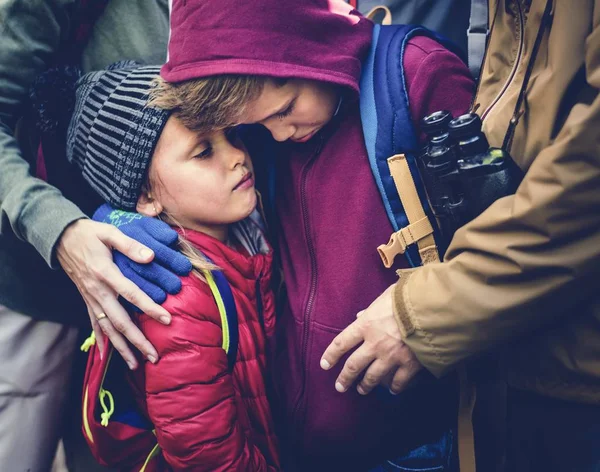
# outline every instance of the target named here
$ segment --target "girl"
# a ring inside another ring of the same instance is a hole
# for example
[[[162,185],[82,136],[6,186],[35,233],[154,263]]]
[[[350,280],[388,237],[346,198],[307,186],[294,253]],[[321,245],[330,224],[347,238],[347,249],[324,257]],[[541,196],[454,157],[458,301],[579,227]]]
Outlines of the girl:
[[[246,150],[234,133],[219,130],[199,135],[184,126],[177,118],[177,110],[160,110],[147,105],[149,89],[159,70],[155,67],[127,67],[88,74],[78,81],[75,108],[67,136],[67,158],[80,167],[86,180],[105,201],[115,207],[168,222],[179,231],[179,248],[193,261],[194,273],[182,278],[182,290],[163,304],[173,317],[168,328],[139,312],[134,315],[140,329],[156,348],[160,358],[144,362],[144,368],[131,373],[116,359],[112,361],[108,345],[101,354],[95,346],[89,360],[84,389],[84,433],[97,459],[106,464],[129,470],[278,471],[278,452],[266,392],[265,371],[266,344],[274,329],[274,303],[270,286],[272,254],[255,218],[256,197],[252,164]],[[216,288],[215,280],[224,276],[227,290]],[[106,315],[96,314],[100,328],[106,329]],[[230,312],[237,312],[237,343],[235,339],[236,326]],[[233,300],[226,300],[230,288]],[[237,358],[230,358],[237,348]]]

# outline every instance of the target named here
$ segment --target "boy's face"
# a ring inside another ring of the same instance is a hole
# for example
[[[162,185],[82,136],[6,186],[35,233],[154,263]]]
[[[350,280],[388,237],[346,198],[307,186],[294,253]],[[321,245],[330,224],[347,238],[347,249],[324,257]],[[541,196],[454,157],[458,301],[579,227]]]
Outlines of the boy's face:
[[[202,136],[190,130],[174,117],[170,117],[164,127],[153,155],[149,171],[149,179],[151,186],[151,202],[143,194],[138,202],[138,212],[145,214],[166,212],[185,228],[206,232],[214,236],[220,233],[213,230],[247,217],[254,210],[257,200],[254,184],[252,163],[244,146],[236,136],[221,131]]]
[[[305,142],[309,140],[332,119],[340,100],[335,86],[322,82],[298,79],[290,79],[282,86],[271,80],[267,80],[260,96],[254,102],[250,103],[243,115],[242,122],[247,124],[258,123],[266,127],[277,141],[291,140],[297,142]]]

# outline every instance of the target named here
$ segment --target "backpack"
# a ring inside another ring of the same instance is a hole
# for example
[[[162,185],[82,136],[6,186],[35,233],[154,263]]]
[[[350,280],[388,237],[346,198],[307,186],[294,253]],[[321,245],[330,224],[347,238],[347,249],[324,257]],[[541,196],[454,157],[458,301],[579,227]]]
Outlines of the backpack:
[[[460,52],[446,39],[420,26],[408,25],[378,25],[374,27],[371,48],[367,59],[363,64],[360,85],[360,112],[364,137],[370,165],[387,214],[394,230],[388,243],[377,248],[385,267],[390,269],[397,254],[404,254],[412,268],[440,261],[444,248],[440,250],[436,240],[440,241],[439,230],[431,210],[416,160],[417,155],[420,151],[417,137],[410,113],[408,94],[406,88],[403,64],[405,46],[410,39],[418,35],[423,35],[432,38],[460,57]],[[462,366],[458,368],[459,384],[459,399],[457,425],[458,437],[458,453],[461,470],[475,472],[475,457],[472,420],[475,397],[473,383],[468,379],[466,368]]]
[[[89,353],[84,379],[82,409],[82,432],[95,459],[102,465],[141,472],[152,472],[169,468],[161,454],[152,423],[140,411],[138,407],[139,402],[144,403],[144,392],[137,389],[135,385],[143,382],[143,368],[131,373],[122,358],[107,341],[101,354],[93,334],[81,345],[81,350]],[[222,272],[217,270],[204,273],[205,277],[221,315],[223,334],[223,348],[226,352],[230,371],[232,370],[237,356],[238,344],[238,324],[237,311],[230,285]],[[130,383],[128,377],[134,375],[136,382]]]
[[[412,38],[419,35],[430,37],[460,57],[458,49],[446,39],[420,26],[406,25],[375,25],[370,52],[363,66],[360,84],[360,111],[365,143],[372,172],[394,231],[387,245],[379,246],[378,251],[386,268],[390,268],[396,255],[404,254],[412,267],[439,261],[441,255],[435,240],[439,240],[439,231],[430,207],[415,156],[420,152],[418,139],[410,113],[409,99],[405,82],[403,62],[406,44]]]

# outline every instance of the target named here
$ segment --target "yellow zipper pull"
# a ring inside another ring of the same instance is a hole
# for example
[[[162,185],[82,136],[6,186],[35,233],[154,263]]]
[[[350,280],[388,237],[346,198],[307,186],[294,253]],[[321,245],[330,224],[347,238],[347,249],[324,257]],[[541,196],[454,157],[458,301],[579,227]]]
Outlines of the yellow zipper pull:
[[[91,347],[96,343],[95,333],[92,331],[91,335],[84,341],[80,348],[80,350],[84,352],[88,352]]]

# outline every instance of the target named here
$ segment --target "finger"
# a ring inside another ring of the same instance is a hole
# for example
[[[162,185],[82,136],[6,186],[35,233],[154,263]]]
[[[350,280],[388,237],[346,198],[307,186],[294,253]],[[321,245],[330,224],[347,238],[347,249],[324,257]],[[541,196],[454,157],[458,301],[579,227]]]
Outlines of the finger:
[[[163,304],[167,297],[167,293],[160,287],[156,285],[149,280],[148,274],[139,275],[138,271],[144,265],[140,265],[128,259],[123,255],[115,251],[114,256],[115,263],[121,271],[123,276],[124,276],[132,282],[152,299],[156,304]],[[181,289],[181,281],[177,276],[170,274],[178,280]],[[155,265],[153,261],[150,265]]]
[[[146,265],[137,263],[130,261],[129,265],[132,271],[136,273],[140,278],[150,283],[163,293],[164,298],[161,303],[153,296],[144,289],[144,291],[150,295],[152,299],[161,304],[166,298],[166,292],[170,294],[176,294],[181,290],[182,286],[180,277],[153,261],[149,264]],[[136,283],[141,289],[141,285]]]
[[[192,269],[191,263],[187,257],[156,239],[146,232],[136,232],[136,239],[139,243],[152,250],[154,254],[154,260],[162,266],[179,275],[187,275]]]
[[[98,320],[98,325],[109,340],[114,348],[119,352],[123,359],[127,364],[130,370],[135,370],[138,366],[137,360],[131,351],[125,339],[115,328],[108,317]]]
[[[179,275],[187,275],[192,269],[192,265],[189,259],[179,252],[165,245],[154,245],[152,247],[155,252],[155,260],[156,262]]]
[[[99,350],[101,360],[102,359],[104,350],[104,345],[105,339],[102,331],[99,325],[97,320],[96,315],[102,313],[101,307],[94,302],[84,291],[80,291],[81,294],[86,304],[92,328],[95,335],[96,343]]]
[[[158,358],[158,354],[152,345],[133,322],[128,314],[116,299],[107,299],[103,301],[103,309],[110,321],[113,329],[110,334],[104,329],[107,324],[102,322],[104,319],[99,320],[101,326],[114,346],[128,363],[132,362],[137,364],[135,357],[127,344],[122,338],[123,336],[145,356],[150,362],[155,363]],[[114,336],[119,345],[115,344],[115,340],[110,336]],[[115,333],[121,333],[116,336]]]
[[[372,391],[376,386],[384,382],[387,375],[395,366],[385,362],[381,359],[375,359],[367,369],[357,388],[358,393],[362,395],[366,395]]]
[[[166,223],[156,218],[143,218],[140,223],[144,229],[150,236],[152,238],[160,242],[165,245],[170,246],[174,244],[178,239],[178,233]]]
[[[363,345],[354,352],[346,361],[343,368],[336,381],[335,387],[338,392],[343,393],[352,385],[353,385],[359,376],[376,358],[373,352]]]
[[[97,346],[99,350],[100,354],[100,357],[102,360],[105,347],[105,339],[104,334],[97,320],[92,324],[92,328],[95,336]]]
[[[90,310],[89,314],[92,326],[92,329],[94,333],[97,346],[100,354],[100,358],[102,359],[104,350],[105,342],[104,334],[103,333],[94,314]]]
[[[418,371],[418,369],[413,369],[410,364],[400,367],[396,372],[393,378],[389,389],[390,393],[396,395],[407,389],[411,381],[414,377]]]
[[[358,344],[364,340],[360,326],[359,319],[351,324],[334,338],[332,342],[325,351],[321,359],[320,364],[322,369],[327,370],[337,364],[341,357]]]
[[[102,224],[104,227],[104,231],[99,234],[99,239],[110,247],[120,252],[136,262],[143,263],[147,263],[154,259],[154,252],[145,245],[126,235],[116,228],[107,224]]]
[[[364,310],[363,310],[359,312],[358,312],[356,316],[358,319],[364,312]]]
[[[168,311],[156,303],[133,282],[124,276],[114,264],[109,264],[102,275],[103,279],[111,289],[152,318],[164,324],[169,324],[171,317]],[[105,299],[114,299],[110,296],[106,296]],[[103,300],[99,300],[95,298],[104,306]]]

